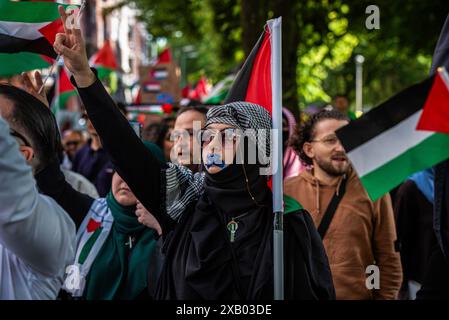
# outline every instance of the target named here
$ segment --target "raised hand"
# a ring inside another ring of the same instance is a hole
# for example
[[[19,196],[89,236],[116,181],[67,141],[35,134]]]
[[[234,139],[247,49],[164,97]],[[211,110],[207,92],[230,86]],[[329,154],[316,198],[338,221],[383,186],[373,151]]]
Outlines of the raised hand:
[[[38,99],[48,107],[49,107],[49,103],[44,89],[39,94],[39,91],[43,84],[43,81],[41,75],[39,71],[34,71],[34,75],[30,72],[27,73],[25,72],[21,74],[21,78],[23,89]]]
[[[84,40],[79,26],[75,23],[69,23],[74,21],[74,17],[70,17],[76,13],[73,10],[71,13],[67,14],[62,6],[59,6],[58,8],[64,27],[64,33],[58,33],[55,38],[54,47],[55,52],[62,56],[64,59],[64,63],[67,68],[73,75],[79,87],[89,87],[95,80],[95,76],[89,66]]]

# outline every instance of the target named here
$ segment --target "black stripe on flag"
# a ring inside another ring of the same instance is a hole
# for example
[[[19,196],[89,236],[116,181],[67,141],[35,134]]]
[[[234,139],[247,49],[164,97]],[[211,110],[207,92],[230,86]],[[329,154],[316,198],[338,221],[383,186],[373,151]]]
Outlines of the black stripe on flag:
[[[0,34],[0,53],[7,53],[30,52],[45,55],[52,58],[56,58],[57,55],[54,50],[52,46],[44,36],[35,40],[29,40],[8,35]]]
[[[347,153],[398,124],[418,111],[423,108],[426,100],[434,81],[433,76],[420,83],[414,85],[402,91],[377,107],[368,112],[360,118],[352,122],[346,126],[336,131],[337,135],[344,147]]]
[[[247,93],[247,89],[250,81],[253,65],[264,38],[265,34],[265,30],[259,38],[256,44],[251,51],[250,55],[249,55],[244,64],[238,73],[234,82],[224,101],[225,104],[238,101],[245,101]]]

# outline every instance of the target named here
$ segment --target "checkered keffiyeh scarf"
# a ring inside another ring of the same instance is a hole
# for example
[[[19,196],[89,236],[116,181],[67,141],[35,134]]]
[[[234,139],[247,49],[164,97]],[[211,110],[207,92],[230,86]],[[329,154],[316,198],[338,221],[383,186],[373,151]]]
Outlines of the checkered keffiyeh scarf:
[[[180,221],[188,206],[199,199],[204,190],[205,173],[199,173],[194,174],[188,168],[170,163],[165,171],[165,198],[166,212],[173,220]],[[269,158],[271,150],[270,137],[270,130],[272,127],[272,121],[268,111],[259,105],[246,102],[234,102],[229,104],[212,107],[207,114],[206,127],[215,123],[227,124],[242,130],[254,129],[252,130],[265,129],[266,135],[265,144],[258,147],[263,149]]]
[[[235,102],[224,105],[213,106],[207,113],[206,127],[214,123],[222,123],[231,125],[240,128],[244,130],[249,129],[266,129],[268,130],[272,128],[272,120],[267,110],[259,105],[247,102]]]
[[[220,123],[227,124],[242,130],[247,130],[251,129],[256,130],[257,135],[257,130],[264,129],[265,135],[265,145],[259,145],[259,147],[265,150],[267,157],[269,157],[271,153],[270,132],[272,128],[272,120],[267,110],[259,105],[247,102],[234,102],[228,104],[214,107],[209,110],[206,117],[206,128],[211,124]]]

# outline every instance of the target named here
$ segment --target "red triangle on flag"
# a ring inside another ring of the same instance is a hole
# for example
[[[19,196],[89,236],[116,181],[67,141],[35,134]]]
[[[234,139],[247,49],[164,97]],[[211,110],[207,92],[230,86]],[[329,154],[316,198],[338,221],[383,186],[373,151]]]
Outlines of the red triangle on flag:
[[[263,107],[269,111],[270,115],[272,114],[272,96],[271,73],[271,53],[270,34],[268,30],[265,33],[263,41],[257,53],[251,72],[251,76],[248,85],[245,101],[257,104]]]
[[[224,102],[225,104],[237,101],[245,101],[257,104],[265,108],[272,115],[272,90],[271,67],[271,54],[270,29],[267,27],[261,35],[246,60],[243,66],[237,75],[228,93]]]
[[[92,58],[92,64],[97,67],[100,66],[110,69],[114,70],[118,69],[118,64],[115,57],[110,41],[105,41],[104,45],[103,46]]]
[[[65,69],[66,68],[61,68],[59,74],[59,92],[60,94],[65,92],[77,90],[75,88],[70,81],[70,80]]]
[[[55,41],[56,34],[64,31],[63,27],[62,20],[58,18],[54,21],[39,29],[39,32],[47,39],[49,43],[53,46],[53,45]]]
[[[419,121],[416,130],[431,131],[449,134],[449,89],[443,77],[444,70],[436,73],[433,85],[429,93]]]
[[[189,92],[188,97],[189,99],[201,101],[205,96],[207,96],[209,90],[208,89],[208,85],[207,80],[205,77],[201,77],[196,86],[195,89]]]
[[[137,95],[134,100],[133,103],[136,104],[142,104],[142,91],[139,87],[137,94]]]
[[[45,55],[40,54],[42,55],[39,56],[49,64],[52,65],[54,62],[55,64],[55,59],[49,57]]]
[[[165,63],[171,63],[172,61],[172,56],[171,51],[169,48],[165,48],[159,55],[156,64]]]

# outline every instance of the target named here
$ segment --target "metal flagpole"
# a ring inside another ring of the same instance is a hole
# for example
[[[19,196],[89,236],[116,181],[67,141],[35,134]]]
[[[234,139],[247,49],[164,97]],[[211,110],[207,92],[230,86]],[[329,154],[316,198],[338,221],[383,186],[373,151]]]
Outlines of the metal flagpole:
[[[282,144],[282,64],[282,40],[281,36],[282,18],[280,18],[269,20],[267,23],[270,30],[271,40],[271,48],[272,52],[271,57],[272,93],[272,113],[274,134],[273,139],[272,157],[273,173],[272,181],[273,199],[274,225],[273,228],[273,240],[274,278],[274,300],[284,300],[284,270],[283,215],[283,195]]]
[[[362,112],[363,110],[363,64],[365,60],[365,58],[361,55],[356,55],[355,59],[356,71],[356,112]]]
[[[55,103],[55,107],[54,114],[58,117],[60,109],[60,68],[61,68],[58,63],[56,67],[55,80],[56,80],[55,85],[55,96],[56,98]]]

